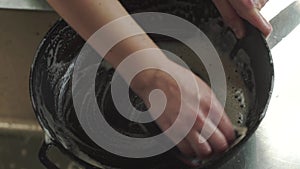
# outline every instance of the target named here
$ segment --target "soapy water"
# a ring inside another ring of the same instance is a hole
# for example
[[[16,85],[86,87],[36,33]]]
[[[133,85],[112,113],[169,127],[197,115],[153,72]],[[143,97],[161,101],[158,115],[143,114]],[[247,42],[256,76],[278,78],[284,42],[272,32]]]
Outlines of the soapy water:
[[[229,43],[227,44],[222,41],[218,40],[221,33],[209,34],[207,35],[214,44],[222,60],[227,78],[227,101],[225,106],[225,110],[234,125],[244,127],[254,96],[254,92],[248,87],[247,83],[250,79],[244,79],[243,72],[246,70],[240,65],[248,65],[247,68],[250,69],[249,60],[244,52],[239,52],[236,57],[241,59],[231,59],[230,53],[235,41],[231,32],[226,32],[222,26],[218,28],[214,27],[215,31],[223,32],[222,34],[223,38],[227,38]],[[115,73],[113,68],[108,63],[104,61],[101,65],[97,73],[96,86],[96,93],[99,106],[107,120],[115,130],[128,136],[137,137],[148,137],[156,135],[161,132],[157,126],[153,123],[141,124],[128,121],[118,114],[111,99],[110,86],[110,82],[113,75]],[[49,60],[47,63],[52,64],[49,70],[53,76],[49,77],[55,91],[57,100],[56,105],[58,112],[58,117],[63,125],[54,127],[59,129],[65,125],[72,126],[72,124],[65,124],[72,120],[66,119],[74,116],[74,110],[72,106],[72,99],[70,91],[71,84],[70,79],[74,66],[74,60],[71,64]],[[184,45],[176,41],[169,40],[160,42],[158,39],[157,44],[163,49],[168,50],[180,57],[189,65],[192,70],[204,80],[209,83],[209,78],[201,61],[196,59],[193,52]],[[144,102],[130,90],[130,100],[135,107],[140,110],[146,110],[146,106],[142,103]],[[204,31],[207,30],[213,25],[215,26],[214,22],[220,22],[219,19],[212,20],[206,25],[202,25]],[[59,75],[67,68],[64,68],[68,66],[67,70],[63,76]],[[64,146],[69,148],[72,143]],[[73,122],[74,126],[79,124]],[[56,48],[62,47],[59,44]],[[51,79],[59,77],[61,79]],[[252,78],[250,82],[254,83]],[[69,135],[73,135],[70,131]],[[60,141],[64,141],[62,137]],[[119,119],[116,124],[116,119]],[[58,51],[54,49],[53,51]]]
[[[224,65],[227,78],[227,101],[225,106],[225,110],[234,125],[238,126],[245,127],[245,123],[255,95],[253,75],[248,57],[241,49],[233,59],[229,56],[233,47],[236,42],[233,34],[221,25],[217,28],[216,23],[220,23],[220,18],[217,19],[210,19],[204,24],[199,25],[204,32],[208,33],[207,35],[213,43],[219,54]],[[61,52],[62,42],[54,39],[56,45],[48,51],[49,57],[47,63],[49,79],[54,90],[56,100],[55,105],[58,117],[55,120],[54,117],[48,116],[47,119],[51,119],[57,123],[50,127],[57,132],[57,136],[60,142],[63,143],[65,148],[72,150],[82,156],[87,156],[75,146],[76,143],[70,138],[77,137],[74,133],[83,132],[78,123],[74,114],[74,109],[72,105],[72,98],[70,90],[71,86],[70,78],[74,67],[74,59],[71,63],[57,60],[51,60],[53,56],[57,56],[59,51]],[[110,86],[110,81],[114,73],[114,69],[104,61],[98,69],[96,83],[96,93],[99,106],[107,120],[113,128],[123,134],[134,137],[149,137],[157,134],[161,132],[155,123],[144,124],[140,124],[128,121],[119,115],[111,101]],[[163,49],[169,50],[182,58],[191,68],[196,74],[209,83],[209,79],[201,61],[197,60],[193,60],[193,53],[183,45],[175,41],[162,41],[156,43]],[[142,100],[138,97],[130,90],[130,100],[137,109],[146,110]],[[210,29],[214,28],[215,33],[211,33]],[[66,130],[62,129],[67,126]],[[218,91],[215,91],[217,96]],[[42,100],[40,105],[43,105]],[[222,41],[218,39],[223,38]],[[50,112],[44,114],[51,114]],[[74,37],[68,37],[71,39]]]
[[[248,56],[242,49],[238,51],[234,58],[230,55],[233,47],[235,45],[236,41],[233,34],[228,30],[224,29],[224,28],[221,24],[220,27],[216,26],[220,21],[220,19],[211,19],[207,24],[203,24],[199,25],[205,33],[207,30],[208,34],[207,35],[214,45],[214,46],[218,52],[224,67],[225,72],[227,79],[227,96],[226,101],[225,110],[232,122],[236,126],[245,127],[248,113],[249,113],[255,97],[255,84],[253,72],[251,66],[250,58]],[[186,62],[195,74],[197,75],[209,84],[209,78],[207,73],[201,61],[196,57],[194,53],[183,44],[177,41],[169,39],[161,42],[157,42],[158,46],[163,49],[168,50],[174,53]],[[211,33],[210,29],[214,29],[215,33]],[[218,95],[218,91],[214,91],[217,97]]]
[[[110,83],[113,102],[119,113],[128,117],[128,108],[132,107],[128,93],[128,85],[137,73],[146,69],[152,68],[159,69],[166,72],[175,80],[181,90],[187,87],[194,92],[193,100],[188,98],[185,92],[181,92],[181,98],[184,100],[189,99],[189,102],[181,102],[180,110],[177,118],[171,126],[162,133],[151,137],[136,138],[127,136],[116,131],[107,121],[103,116],[95,97],[95,81],[97,70],[103,58],[98,55],[106,56],[110,49],[119,42],[129,37],[141,34],[145,32],[164,35],[178,40],[195,52],[197,57],[202,60],[209,75],[211,88],[216,91],[221,105],[225,104],[226,96],[226,78],[221,61],[218,54],[213,45],[204,33],[197,27],[188,21],[176,16],[164,13],[156,12],[145,12],[119,18],[107,24],[97,31],[88,41],[82,49],[76,61],[72,79],[72,92],[75,112],[82,127],[88,135],[95,143],[109,152],[122,157],[133,158],[144,158],[153,157],[164,153],[170,150],[186,136],[190,131],[194,124],[199,107],[200,97],[199,89],[195,83],[195,79],[192,73],[179,74],[170,67],[166,66],[154,67],[152,59],[159,60],[161,51],[157,49],[146,49],[135,52],[126,57],[120,64],[116,71],[122,73],[122,78],[114,74]],[[106,37],[110,34],[111,28],[118,27],[120,23],[128,23],[132,22],[132,16],[142,28],[134,26],[117,36],[112,36],[108,41]],[[206,121],[199,134],[204,137],[203,142],[205,142],[214,132],[216,125],[211,129]],[[133,109],[140,113],[142,117],[136,122],[141,123],[153,122],[153,118],[149,117],[150,113],[137,111],[133,106]],[[155,110],[158,106],[160,108],[153,113],[159,115],[164,109],[163,104],[167,101],[160,100],[153,106]],[[134,66],[137,68],[131,69],[131,66],[137,59],[142,60],[144,64]],[[160,94],[150,94],[150,104],[154,95],[160,97],[153,100],[158,101],[164,93],[160,91]],[[191,109],[195,110],[191,115],[187,117],[185,112]],[[182,127],[181,123],[182,119],[188,120]],[[187,69],[190,69],[182,61],[181,65]],[[194,35],[188,39],[183,35]],[[221,120],[221,116],[218,116],[217,123]],[[177,61],[181,61],[178,57],[174,57]],[[171,139],[166,137],[170,135]],[[213,113],[210,110],[209,114]],[[178,132],[179,127],[181,131]]]

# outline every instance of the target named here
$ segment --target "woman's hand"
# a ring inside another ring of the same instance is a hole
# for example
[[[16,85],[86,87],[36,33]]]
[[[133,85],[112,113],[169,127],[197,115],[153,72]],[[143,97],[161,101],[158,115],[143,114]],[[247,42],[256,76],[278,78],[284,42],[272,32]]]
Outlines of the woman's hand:
[[[200,107],[195,109],[186,111],[187,116],[196,114],[196,120],[192,128],[184,139],[178,146],[182,153],[188,156],[192,156],[196,155],[200,158],[204,158],[213,153],[222,152],[227,149],[229,144],[235,139],[234,129],[224,110],[209,87],[201,79],[197,77],[188,70],[167,59],[164,54],[154,55],[150,53],[150,57],[144,57],[134,60],[131,66],[125,67],[125,70],[119,72],[124,77],[126,77],[126,72],[130,69],[134,70],[143,65],[162,63],[163,60],[167,60],[164,65],[166,67],[171,67],[179,80],[186,83],[181,84],[183,90],[180,92],[178,85],[172,77],[163,71],[150,69],[140,72],[131,82],[131,87],[144,101],[150,107],[148,98],[150,93],[153,89],[159,89],[164,92],[167,99],[167,103],[163,113],[156,121],[160,128],[164,131],[170,127],[178,116],[180,105],[186,106],[198,99],[197,95],[201,96],[200,102],[196,103]],[[95,32],[106,24],[128,14],[118,0],[60,0],[48,0],[49,2],[64,19],[86,40]],[[144,34],[128,38],[115,45],[104,58],[115,68],[132,53],[145,49],[154,48],[158,49],[155,43],[149,38],[147,34]],[[131,32],[131,29],[138,29],[139,25],[132,20],[131,22],[124,22],[122,26],[111,30],[111,35],[121,34],[122,35]],[[229,12],[228,19],[231,20],[232,16],[238,16],[233,7],[230,5],[229,0],[215,0],[225,15]],[[207,138],[203,138],[200,134],[206,121],[210,127],[214,129],[211,136]],[[186,75],[192,75],[189,77],[195,77],[197,86],[199,91],[190,88],[188,83],[194,79],[186,80]],[[174,134],[180,134],[180,130],[192,122],[182,119],[178,119],[182,121],[178,131]],[[210,108],[212,109],[212,114],[208,120],[205,120]],[[181,100],[181,94],[187,95],[187,100]],[[224,1],[227,5],[226,8],[222,7]],[[221,119],[220,123],[213,119]],[[236,22],[241,24],[241,19],[237,17],[240,22]],[[97,47],[97,44],[91,44],[92,46]],[[235,22],[231,26],[236,26]],[[234,0],[238,2],[241,0]]]
[[[220,153],[226,150],[230,144],[235,138],[234,130],[232,125],[223,108],[208,85],[190,71],[169,60],[165,65],[172,70],[175,70],[171,72],[176,75],[176,80],[162,70],[154,69],[150,69],[142,71],[135,77],[131,83],[131,88],[143,99],[147,106],[150,106],[149,97],[150,92],[155,89],[159,89],[164,92],[167,102],[163,113],[156,121],[159,127],[165,132],[174,122],[178,117],[180,106],[189,107],[190,101],[188,100],[198,100],[194,97],[199,93],[201,100],[198,104],[199,108],[198,113],[195,109],[183,111],[188,116],[193,116],[193,113],[196,113],[196,117],[195,122],[192,128],[184,139],[177,146],[184,155],[191,157],[197,157],[201,159],[207,158],[209,156],[216,153]],[[202,129],[205,122],[215,129],[209,138],[200,135]],[[198,93],[189,86],[195,82],[193,78],[189,80],[185,79],[191,75],[190,77],[195,77],[197,86],[200,92]],[[182,119],[178,119],[183,123],[179,123],[182,128],[189,125],[185,123],[193,123],[194,121],[186,121]],[[213,113],[207,118],[210,107]],[[187,98],[181,100],[181,95],[184,94]],[[182,82],[181,84],[177,84],[178,80]],[[181,92],[178,86],[181,85]],[[215,120],[219,118],[222,120]],[[181,132],[179,128],[178,132]]]
[[[226,24],[227,22],[228,26],[230,26],[235,33],[238,38],[242,38],[245,34],[245,28],[242,19],[246,20],[259,29],[266,37],[271,33],[272,29],[272,27],[268,21],[261,15],[260,11],[262,7],[266,4],[268,0],[213,0],[213,1],[221,14]]]

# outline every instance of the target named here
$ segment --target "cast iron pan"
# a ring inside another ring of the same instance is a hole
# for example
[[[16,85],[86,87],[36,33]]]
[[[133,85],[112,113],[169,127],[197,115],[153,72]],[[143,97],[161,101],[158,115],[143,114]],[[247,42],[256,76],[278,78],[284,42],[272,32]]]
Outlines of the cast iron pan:
[[[63,20],[59,20],[52,28],[45,37],[38,50],[31,69],[30,82],[30,88],[32,104],[39,122],[46,134],[47,138],[40,150],[40,160],[48,169],[56,169],[57,167],[47,157],[47,150],[52,146],[58,147],[61,151],[86,168],[127,168],[158,169],[187,169],[190,168],[179,161],[174,155],[178,150],[175,148],[161,155],[149,158],[141,159],[133,159],[121,157],[110,153],[95,144],[85,133],[81,127],[74,111],[71,94],[72,85],[71,80],[73,65],[80,50],[85,43],[77,33]],[[243,50],[250,58],[254,84],[249,85],[247,81],[244,82],[255,93],[253,102],[245,123],[248,130],[245,137],[236,145],[224,153],[202,164],[199,168],[210,168],[221,164],[236,154],[255,131],[264,117],[271,93],[273,84],[273,66],[270,51],[265,40],[259,31],[247,23],[247,36],[241,40],[233,38],[223,42],[225,43],[232,44],[230,47],[232,59],[237,55],[238,51]],[[138,0],[123,0],[123,4],[131,13],[151,11],[163,12],[173,14],[185,18],[201,28],[201,25],[221,17],[210,0],[163,0],[148,0],[142,2]],[[141,125],[129,122],[120,116],[113,105],[109,90],[110,86],[109,83],[115,70],[109,67],[105,61],[99,67],[96,80],[96,91],[99,106],[105,117],[115,129],[124,134],[133,135],[140,137],[150,137],[160,132],[159,128],[153,123],[144,124],[142,128]],[[130,90],[132,103],[140,109],[145,109],[145,107],[140,99]],[[223,32],[225,38],[226,33],[233,34],[224,25],[220,20],[217,25],[228,31]],[[153,36],[154,41],[164,41],[169,38],[164,38],[157,36]],[[208,33],[214,30],[203,30]]]

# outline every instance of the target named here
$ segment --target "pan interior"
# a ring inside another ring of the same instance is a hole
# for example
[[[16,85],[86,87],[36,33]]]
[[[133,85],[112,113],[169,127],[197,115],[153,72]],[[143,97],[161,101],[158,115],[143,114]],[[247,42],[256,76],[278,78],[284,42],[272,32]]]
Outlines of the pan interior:
[[[155,169],[162,168],[185,168],[176,166],[173,158],[158,158],[151,161],[122,159],[104,151],[90,140],[81,127],[74,111],[71,91],[72,87],[71,78],[76,58],[84,42],[64,21],[60,21],[50,32],[40,48],[32,70],[31,88],[33,104],[40,122],[43,128],[49,136],[61,144],[66,149],[85,161],[96,163],[100,166],[112,166],[118,168],[121,166],[128,166],[128,168],[150,168]],[[223,23],[216,10],[209,0],[197,1],[189,3],[179,0],[173,1],[165,1],[158,7],[156,0],[152,0],[143,5],[139,1],[133,0],[128,0],[128,4],[123,3],[128,9],[134,12],[140,12],[134,9],[144,9],[141,11],[158,11],[165,12],[177,15],[189,20],[201,29],[207,36],[213,44],[218,52],[226,73],[227,83],[227,98],[225,110],[232,122],[237,128],[241,127],[245,127],[254,132],[261,118],[269,97],[269,93],[266,94],[266,90],[270,90],[269,86],[272,76],[272,66],[270,66],[270,60],[268,51],[258,32],[252,31],[252,36],[245,38],[245,44],[243,49],[238,48],[238,42],[231,31]],[[121,133],[127,135],[134,137],[149,137],[157,134],[161,132],[155,123],[140,124],[129,121],[121,116],[116,109],[111,97],[110,87],[110,83],[114,70],[109,64],[104,61],[100,66],[97,73],[95,90],[97,95],[98,105],[105,117],[112,127]],[[157,36],[153,36],[154,41],[163,49],[170,51],[183,59],[190,68],[205,81],[209,84],[209,79],[202,63],[194,53],[183,44],[175,40]],[[146,110],[142,100],[129,89],[131,102],[135,105],[137,109]],[[255,46],[251,43],[256,41],[259,45]],[[176,5],[168,5],[172,2]],[[167,152],[168,157],[171,152]],[[266,71],[260,71],[266,69]]]
[[[239,50],[233,57],[232,51],[237,42],[232,32],[227,28],[217,23],[221,22],[220,18],[216,18],[202,24],[200,28],[203,30],[214,45],[219,55],[224,67],[227,81],[227,99],[225,107],[226,112],[237,129],[242,128],[243,136],[246,136],[245,132],[247,117],[254,103],[255,93],[255,85],[253,72],[250,63],[250,58],[243,50]],[[115,71],[106,61],[103,61],[98,70],[96,80],[96,87],[95,89],[99,107],[107,121],[114,129],[123,134],[132,137],[137,137],[141,138],[150,137],[162,133],[155,123],[155,122],[143,124],[135,123],[124,118],[116,109],[112,99],[110,82]],[[191,70],[209,84],[209,78],[205,69],[201,61],[188,47],[181,43],[170,38],[165,37],[156,36],[152,38],[157,42],[158,46],[175,54],[184,60]],[[70,91],[71,84],[70,80],[72,75],[75,60],[73,60],[66,72],[58,82],[54,84],[54,89],[56,89],[58,105],[59,114],[63,115],[61,120],[66,126],[70,126],[70,124],[66,124],[65,116],[67,115],[73,119],[76,119],[74,109],[72,105],[72,95]],[[137,109],[146,111],[146,107],[141,99],[130,90],[129,90],[131,102]],[[75,133],[78,133],[78,127],[71,128]],[[78,125],[78,122],[74,123],[74,127]],[[83,132],[81,127],[79,131]],[[130,107],[127,108],[130,112]]]

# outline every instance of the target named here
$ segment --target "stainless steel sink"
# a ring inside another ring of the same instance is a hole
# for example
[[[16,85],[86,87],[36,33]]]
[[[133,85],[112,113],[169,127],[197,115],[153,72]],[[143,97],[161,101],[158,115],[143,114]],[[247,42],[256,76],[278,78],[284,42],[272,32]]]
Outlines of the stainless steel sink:
[[[31,64],[37,48],[44,35],[58,18],[58,15],[53,12],[43,12],[23,10],[8,10],[2,8],[10,8],[4,2],[15,2],[19,1],[18,5],[22,4],[28,7],[23,9],[38,9],[43,10],[43,5],[32,6],[28,1],[34,2],[39,2],[36,0],[0,0],[0,106],[0,169],[42,169],[44,168],[39,161],[38,156],[39,149],[44,139],[44,135],[38,124],[31,106],[29,95],[29,72]],[[222,166],[221,169],[235,168],[240,169],[269,168],[281,168],[298,169],[300,166],[300,162],[299,144],[300,136],[298,135],[300,126],[299,119],[299,85],[300,81],[296,79],[300,73],[298,48],[300,39],[300,26],[282,42],[272,50],[274,58],[276,81],[273,95],[266,118],[256,133],[248,142],[243,150],[232,159]],[[72,162],[56,149],[50,150],[50,158],[54,161],[63,169],[67,168],[70,169],[80,168],[73,162]],[[294,0],[284,1],[277,1],[275,0],[270,2],[265,11],[269,13],[278,12],[285,7],[279,3],[289,3]],[[276,6],[276,2],[279,10],[274,10]],[[11,8],[18,8],[15,5]],[[46,10],[50,9],[47,5]]]
[[[0,73],[0,169],[36,169],[43,168],[40,164],[37,154],[43,139],[44,135],[37,122],[30,103],[28,83],[30,66],[39,43],[44,35],[51,26],[58,18],[57,14],[50,12],[40,12],[17,10],[7,10],[1,9],[0,12]]]
[[[14,9],[31,10],[49,11],[53,11],[53,10],[48,4],[46,0],[0,0],[0,8],[5,9]]]
[[[0,0],[0,83],[0,169],[42,169],[45,167],[39,162],[38,153],[44,139],[44,134],[37,121],[30,102],[29,91],[29,73],[32,62],[39,44],[43,37],[59,17],[56,13],[48,11],[18,10],[1,9],[1,2],[4,0]],[[49,153],[49,158],[53,160],[59,166],[63,169],[78,169],[78,166],[68,158],[63,155],[58,149],[53,148]]]

